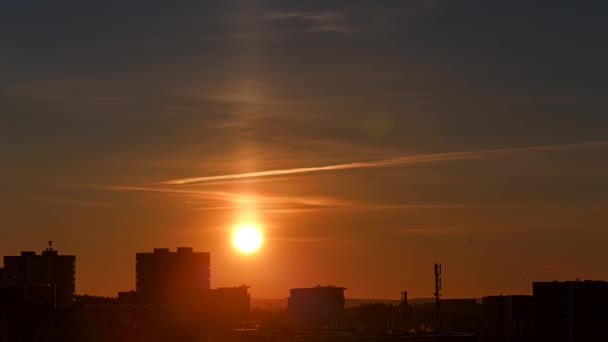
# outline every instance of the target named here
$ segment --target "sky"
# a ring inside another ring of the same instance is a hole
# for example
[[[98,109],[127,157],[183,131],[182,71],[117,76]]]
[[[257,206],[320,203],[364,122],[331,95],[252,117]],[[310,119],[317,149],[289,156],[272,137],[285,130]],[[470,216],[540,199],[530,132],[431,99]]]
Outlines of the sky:
[[[290,288],[330,284],[346,287],[347,298],[399,298],[403,289],[412,297],[431,297],[434,291],[433,262],[443,263],[443,297],[479,297],[487,295],[531,293],[532,281],[607,279],[608,205],[608,57],[608,6],[605,2],[397,0],[351,1],[326,0],[118,1],[19,1],[1,1],[0,7],[0,255],[14,255],[23,250],[43,250],[50,239],[61,254],[76,254],[77,293],[109,296],[135,288],[135,253],[162,247],[188,246],[211,253],[211,287],[249,285],[253,298],[286,298]],[[261,250],[247,255],[235,251],[230,242],[232,229],[243,221],[260,225],[265,239]]]

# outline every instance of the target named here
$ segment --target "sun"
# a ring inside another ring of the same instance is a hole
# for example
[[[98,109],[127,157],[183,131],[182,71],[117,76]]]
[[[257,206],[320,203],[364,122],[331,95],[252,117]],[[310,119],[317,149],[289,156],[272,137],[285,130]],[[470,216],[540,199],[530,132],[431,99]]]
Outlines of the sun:
[[[254,252],[259,249],[262,244],[263,240],[262,234],[259,228],[254,225],[250,224],[245,224],[241,225],[238,225],[232,236],[232,241],[235,248],[241,252],[246,253],[250,253]]]

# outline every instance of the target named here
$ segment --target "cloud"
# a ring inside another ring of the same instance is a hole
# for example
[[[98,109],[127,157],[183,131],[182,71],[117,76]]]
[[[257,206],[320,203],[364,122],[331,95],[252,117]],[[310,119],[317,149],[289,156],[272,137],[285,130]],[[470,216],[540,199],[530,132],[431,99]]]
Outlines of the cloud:
[[[328,11],[320,12],[316,12],[274,12],[267,15],[267,19],[282,21],[297,21],[305,24],[305,30],[309,32],[335,32],[348,33],[353,29],[347,19],[347,11]]]
[[[434,227],[425,226],[421,227],[409,227],[393,230],[393,233],[404,236],[436,237],[443,236],[459,236],[468,237],[477,236],[481,234],[496,233],[507,231],[509,230],[507,228],[487,227],[488,226],[480,227],[472,227],[450,226],[440,226]],[[473,241],[467,240],[471,242]]]
[[[177,179],[161,182],[160,184],[167,185],[179,185],[208,182],[222,180],[252,178],[326,171],[330,171],[397,166],[444,161],[465,160],[491,158],[500,157],[510,155],[537,152],[581,150],[590,149],[601,149],[608,148],[608,141],[594,141],[588,142],[552,145],[532,146],[515,148],[466,151],[406,156],[375,161],[360,162],[356,162],[323,166],[270,170],[244,173],[197,177]]]
[[[354,239],[350,239],[338,237],[313,237],[301,238],[295,237],[291,238],[287,237],[282,238],[270,238],[269,241],[275,242],[298,243],[314,243],[333,242],[331,243],[338,242],[348,242],[355,241]]]
[[[4,195],[15,198],[32,201],[56,204],[74,205],[81,206],[89,207],[106,208],[113,207],[113,204],[109,203],[83,200],[68,198],[31,195],[8,194],[4,194]]]
[[[179,189],[171,189],[152,187],[91,185],[92,187],[109,190],[118,191],[151,192],[185,196],[196,200],[200,200],[204,201],[209,200],[214,201],[227,202],[232,205],[220,205],[204,206],[198,205],[197,210],[220,210],[251,209],[262,210],[266,209],[271,210],[296,209],[310,209],[332,207],[351,206],[352,202],[336,198],[317,196],[264,196],[253,194],[225,192],[221,191],[210,191]],[[192,204],[197,205],[194,201]]]

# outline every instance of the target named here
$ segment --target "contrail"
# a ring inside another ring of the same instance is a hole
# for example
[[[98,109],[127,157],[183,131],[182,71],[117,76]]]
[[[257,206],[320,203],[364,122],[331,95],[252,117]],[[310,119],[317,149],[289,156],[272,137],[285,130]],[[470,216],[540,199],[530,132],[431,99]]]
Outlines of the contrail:
[[[178,179],[161,182],[160,184],[169,185],[182,185],[196,183],[203,183],[213,181],[251,178],[304,173],[326,171],[383,167],[401,165],[409,165],[423,163],[442,161],[465,160],[486,158],[490,158],[514,154],[531,152],[554,151],[582,150],[589,149],[603,149],[608,148],[608,140],[596,141],[566,144],[521,147],[517,148],[497,149],[464,151],[419,155],[406,156],[388,159],[373,161],[347,163],[323,166],[272,170],[244,173]]]
[[[234,208],[254,204],[258,205],[262,203],[277,205],[292,204],[296,204],[309,207],[340,207],[353,205],[350,201],[341,200],[336,198],[326,197],[292,197],[270,196],[264,196],[249,194],[244,194],[216,191],[185,190],[181,189],[132,186],[90,185],[96,188],[118,191],[131,191],[152,192],[191,196],[195,198],[229,202],[239,204],[236,206],[212,207],[198,210],[223,209]]]

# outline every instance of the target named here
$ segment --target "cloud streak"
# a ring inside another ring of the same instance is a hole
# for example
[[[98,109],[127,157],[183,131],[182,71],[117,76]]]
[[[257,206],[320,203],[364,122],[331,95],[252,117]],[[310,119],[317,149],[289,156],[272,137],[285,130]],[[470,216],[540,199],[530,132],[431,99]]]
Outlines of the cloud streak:
[[[93,185],[93,187],[114,191],[151,192],[190,197],[196,200],[206,200],[227,202],[233,205],[225,206],[198,207],[197,210],[212,210],[249,209],[256,209],[265,207],[272,208],[282,208],[286,206],[293,206],[309,208],[338,207],[353,205],[350,201],[343,200],[336,198],[326,197],[300,196],[296,197],[278,196],[264,196],[252,194],[235,193],[218,191],[210,191],[171,189],[150,187],[128,186],[113,186]]]
[[[511,155],[535,152],[564,151],[598,149],[604,149],[608,148],[608,140],[565,144],[533,146],[515,148],[476,150],[406,156],[375,161],[355,162],[322,166],[271,170],[244,173],[197,177],[177,179],[166,181],[159,183],[165,185],[182,185],[198,183],[204,183],[222,180],[234,180],[252,178],[308,173],[312,172],[333,171],[354,169],[373,168],[409,165],[444,161],[467,160],[476,159],[493,158]]]
[[[268,240],[273,242],[294,243],[322,243],[329,242],[333,243],[340,242],[353,242],[357,240],[351,238],[337,237],[312,237],[306,238],[292,237],[294,238],[286,237],[280,237],[276,238],[272,238]]]
[[[24,200],[40,202],[48,203],[53,204],[73,205],[89,207],[104,208],[108,208],[113,207],[113,204],[109,203],[83,200],[67,198],[32,195],[6,194],[1,194],[3,195]]]

